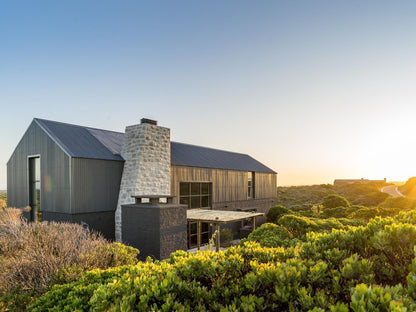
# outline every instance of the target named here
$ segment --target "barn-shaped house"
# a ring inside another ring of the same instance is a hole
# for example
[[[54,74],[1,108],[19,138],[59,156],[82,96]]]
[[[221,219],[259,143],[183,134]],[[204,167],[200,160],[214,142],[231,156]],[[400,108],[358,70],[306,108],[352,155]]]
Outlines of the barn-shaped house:
[[[154,120],[142,119],[140,124],[127,127],[125,133],[116,132],[34,118],[32,122],[7,163],[8,206],[19,207],[31,206],[31,211],[26,215],[31,221],[48,220],[82,222],[103,233],[107,238],[121,240],[121,205],[135,202],[132,195],[171,194],[174,203],[187,205],[189,209],[199,208],[234,211],[239,210],[254,210],[265,213],[274,204],[276,197],[276,172],[262,164],[248,155],[170,141],[170,129],[158,126]],[[195,228],[191,223],[188,229],[188,239],[194,244]],[[202,226],[202,235],[208,238],[209,226]]]

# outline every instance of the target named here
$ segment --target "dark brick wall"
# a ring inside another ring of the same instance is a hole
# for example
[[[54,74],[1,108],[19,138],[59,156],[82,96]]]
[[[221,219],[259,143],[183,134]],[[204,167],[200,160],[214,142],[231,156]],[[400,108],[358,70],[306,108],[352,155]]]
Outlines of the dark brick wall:
[[[187,245],[186,226],[186,206],[174,204],[132,204],[132,205],[122,205],[122,231],[123,243],[139,249],[140,253],[139,257],[143,260],[148,256],[158,259],[165,259],[173,252],[177,250],[186,250]]]

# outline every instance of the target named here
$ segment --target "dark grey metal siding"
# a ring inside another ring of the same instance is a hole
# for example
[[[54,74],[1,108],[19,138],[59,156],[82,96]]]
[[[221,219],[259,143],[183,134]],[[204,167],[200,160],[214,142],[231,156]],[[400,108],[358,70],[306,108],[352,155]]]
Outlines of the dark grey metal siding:
[[[70,212],[70,158],[39,126],[35,121],[33,121],[14,151],[7,165],[7,175],[8,205],[16,207],[24,207],[29,205],[28,184],[28,156],[40,155],[41,169],[41,206],[43,211],[67,213]]]
[[[120,161],[115,161],[81,158],[72,158],[72,194],[71,199],[72,213],[76,214],[81,213],[87,213],[109,211],[114,211],[116,210],[121,178],[124,162]]]

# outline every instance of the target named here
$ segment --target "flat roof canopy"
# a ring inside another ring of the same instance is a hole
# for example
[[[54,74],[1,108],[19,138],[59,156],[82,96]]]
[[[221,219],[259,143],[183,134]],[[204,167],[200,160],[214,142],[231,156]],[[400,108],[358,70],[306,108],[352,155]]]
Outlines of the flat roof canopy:
[[[216,251],[219,251],[220,247],[220,224],[224,224],[229,223],[236,222],[248,219],[252,219],[252,229],[255,230],[255,217],[264,215],[263,213],[236,211],[209,210],[199,209],[188,209],[187,212],[187,222],[197,222],[197,247],[200,251],[201,239],[201,223],[211,223],[216,225]]]
[[[240,221],[258,216],[262,216],[265,214],[261,213],[252,212],[232,211],[211,210],[197,209],[188,209],[187,212],[187,222],[193,222],[197,221],[201,222],[219,224],[223,224],[235,222]]]

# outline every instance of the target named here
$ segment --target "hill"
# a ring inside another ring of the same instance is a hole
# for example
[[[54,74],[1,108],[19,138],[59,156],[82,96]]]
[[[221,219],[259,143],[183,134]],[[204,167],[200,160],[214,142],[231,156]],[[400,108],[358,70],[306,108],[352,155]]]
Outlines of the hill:
[[[318,205],[322,203],[324,197],[331,194],[339,195],[345,197],[352,205],[377,206],[390,196],[379,191],[384,184],[378,183],[374,183],[364,184],[356,183],[351,184],[338,186],[327,184],[303,186],[278,187],[277,192],[277,204],[295,210],[299,210],[308,209],[315,205]]]
[[[401,186],[399,186],[399,190],[405,195],[408,197],[416,198],[416,177],[410,177],[405,184]]]

